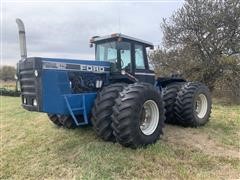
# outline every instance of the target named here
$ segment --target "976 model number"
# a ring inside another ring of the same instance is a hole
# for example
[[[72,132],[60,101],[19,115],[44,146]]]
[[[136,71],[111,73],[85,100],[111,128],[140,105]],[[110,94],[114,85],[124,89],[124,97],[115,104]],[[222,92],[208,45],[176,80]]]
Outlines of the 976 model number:
[[[105,72],[105,66],[88,65],[84,64],[72,64],[56,62],[45,62],[47,61],[43,62],[43,69],[49,69],[66,70],[74,70],[81,71],[94,72],[101,73]]]

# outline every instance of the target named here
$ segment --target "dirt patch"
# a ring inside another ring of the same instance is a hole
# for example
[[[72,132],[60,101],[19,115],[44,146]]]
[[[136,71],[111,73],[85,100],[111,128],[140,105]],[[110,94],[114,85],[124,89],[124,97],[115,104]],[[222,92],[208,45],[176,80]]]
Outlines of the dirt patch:
[[[206,134],[204,134],[192,128],[184,128],[175,126],[167,125],[166,126],[164,131],[165,133],[163,140],[173,144],[176,144],[182,146],[187,146],[187,147],[196,149],[200,150],[205,153],[214,156],[221,156],[225,157],[238,158],[240,159],[240,150],[232,147],[217,143],[217,142],[212,139]]]

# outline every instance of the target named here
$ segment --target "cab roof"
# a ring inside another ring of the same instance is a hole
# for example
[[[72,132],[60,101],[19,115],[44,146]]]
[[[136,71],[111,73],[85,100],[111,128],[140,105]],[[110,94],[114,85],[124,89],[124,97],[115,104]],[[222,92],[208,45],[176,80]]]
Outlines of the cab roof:
[[[114,33],[116,34],[113,34],[105,36],[95,36],[90,39],[90,43],[97,43],[105,41],[117,40],[117,38],[122,38],[124,40],[128,40],[137,42],[143,44],[147,47],[153,48],[155,46],[152,43],[147,41],[136,38],[129,36],[119,33]]]

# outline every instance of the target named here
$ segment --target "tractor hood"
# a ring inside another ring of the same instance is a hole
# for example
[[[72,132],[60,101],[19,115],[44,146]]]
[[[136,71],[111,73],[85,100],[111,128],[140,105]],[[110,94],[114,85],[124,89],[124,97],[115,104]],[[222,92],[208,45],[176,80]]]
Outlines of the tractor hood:
[[[110,62],[87,60],[59,59],[55,58],[51,58],[29,57],[31,58],[22,59],[18,64],[18,78],[20,82],[21,93],[22,97],[22,105],[25,109],[33,111],[43,112],[55,114],[69,114],[69,112],[65,101],[65,97],[69,97],[69,95],[83,94],[90,93],[90,95],[94,94],[105,85],[109,84]]]

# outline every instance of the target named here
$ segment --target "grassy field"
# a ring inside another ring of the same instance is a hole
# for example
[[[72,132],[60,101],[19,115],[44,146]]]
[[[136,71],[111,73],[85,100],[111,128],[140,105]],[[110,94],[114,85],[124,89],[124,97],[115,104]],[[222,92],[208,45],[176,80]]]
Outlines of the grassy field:
[[[240,179],[240,106],[230,106],[214,104],[211,120],[205,127],[194,129],[166,125],[164,136],[155,144],[145,149],[134,150],[122,147],[118,144],[108,143],[103,141],[96,136],[91,127],[80,128],[73,130],[68,130],[56,127],[50,122],[45,114],[33,113],[23,110],[20,105],[20,98],[6,97],[1,97],[1,160],[1,166],[0,179],[41,179],[45,178],[50,179],[157,179]]]

